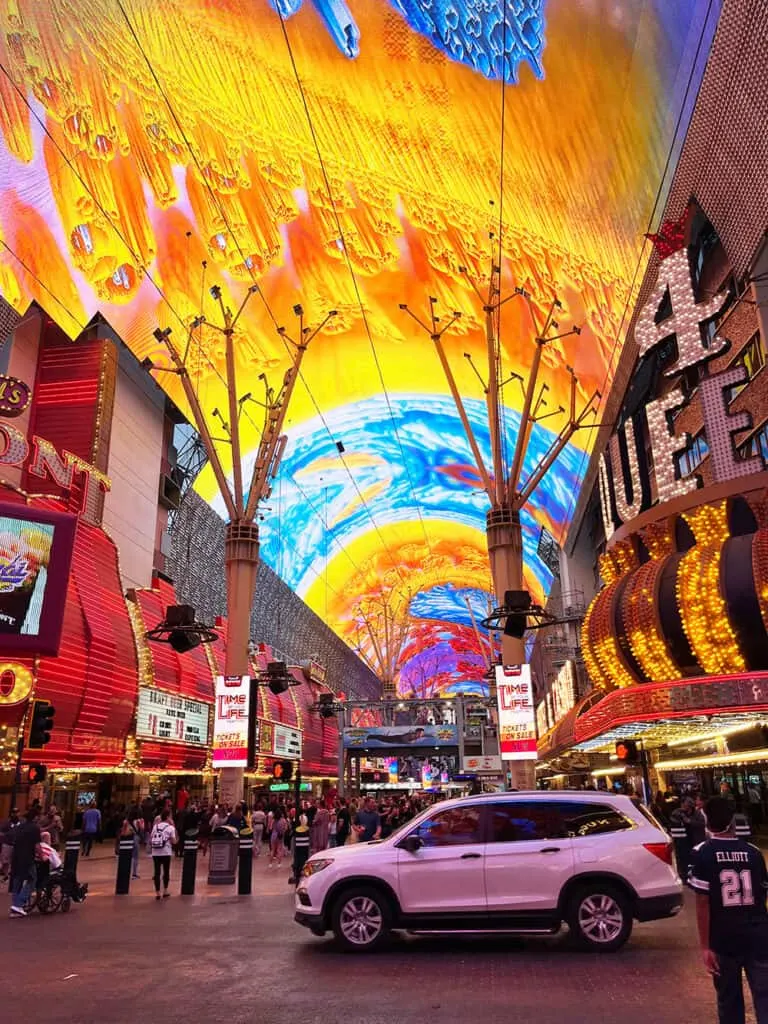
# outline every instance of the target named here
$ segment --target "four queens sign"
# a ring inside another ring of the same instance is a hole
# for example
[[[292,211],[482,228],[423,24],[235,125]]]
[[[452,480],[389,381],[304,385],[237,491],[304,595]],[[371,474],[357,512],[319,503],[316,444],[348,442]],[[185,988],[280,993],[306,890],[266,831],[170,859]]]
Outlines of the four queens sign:
[[[495,670],[498,702],[499,734],[500,752],[503,760],[535,760],[537,755],[535,712],[533,701],[530,665],[504,666],[498,665]]]

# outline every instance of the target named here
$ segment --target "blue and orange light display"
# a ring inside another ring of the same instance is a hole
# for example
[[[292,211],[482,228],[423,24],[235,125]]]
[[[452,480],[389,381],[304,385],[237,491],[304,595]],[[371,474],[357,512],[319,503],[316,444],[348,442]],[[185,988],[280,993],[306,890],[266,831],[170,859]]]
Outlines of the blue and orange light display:
[[[339,315],[311,345],[291,409],[286,454],[263,525],[263,556],[352,645],[357,644],[360,605],[383,589],[406,594],[413,620],[400,676],[402,691],[417,690],[430,678],[441,691],[479,687],[485,652],[471,621],[484,615],[490,585],[484,533],[485,501],[432,344],[398,308],[403,302],[418,310],[433,295],[440,310],[463,312],[445,344],[484,451],[488,449],[482,390],[463,353],[482,359],[485,345],[483,308],[459,267],[482,286],[492,259],[501,262],[503,289],[526,288],[540,314],[556,294],[582,333],[545,351],[548,410],[567,405],[566,363],[575,367],[584,399],[603,383],[617,345],[642,242],[709,4],[699,0],[520,0],[439,0],[49,0],[4,0],[0,7],[0,292],[19,311],[35,299],[74,337],[98,311],[141,359],[168,360],[152,331],[170,326],[180,340],[193,317],[215,314],[208,292],[214,283],[234,310],[254,282],[260,286],[241,319],[236,358],[240,390],[258,395],[260,372],[278,384],[287,362],[276,325],[292,326],[292,306],[300,300],[311,323],[335,308]],[[570,516],[591,438],[585,432],[562,456],[523,519],[529,584],[540,597],[551,579],[534,552],[541,525],[560,537]],[[225,407],[221,337],[204,327],[189,352],[189,365],[206,411]],[[505,369],[525,375],[533,353],[531,317],[525,304],[509,302],[500,321]],[[505,437],[513,445],[523,391],[515,380],[505,388]],[[558,413],[535,428],[528,468],[532,469],[563,420]],[[242,421],[246,451],[257,447],[260,419],[248,403]],[[197,486],[215,503],[214,479],[204,472]],[[177,380],[158,377],[182,406]],[[503,175],[501,163],[502,96],[505,112]]]

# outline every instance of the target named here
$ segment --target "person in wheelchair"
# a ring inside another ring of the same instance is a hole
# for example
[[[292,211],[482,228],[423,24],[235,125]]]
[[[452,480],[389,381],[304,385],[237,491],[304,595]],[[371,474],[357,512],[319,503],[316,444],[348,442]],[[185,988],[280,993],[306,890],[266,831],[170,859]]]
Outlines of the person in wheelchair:
[[[38,893],[45,893],[50,901],[56,886],[60,888],[62,897],[67,898],[75,902],[83,902],[87,892],[87,885],[78,884],[74,872],[64,870],[61,858],[55,849],[51,846],[49,833],[42,832],[40,846],[43,858],[37,862],[37,883],[36,888]]]
[[[40,848],[42,856],[37,863],[37,883],[36,887],[38,891],[42,891],[48,888],[52,871],[60,871],[62,864],[61,858],[58,853],[52,846],[50,833],[45,831],[41,833],[41,839]]]

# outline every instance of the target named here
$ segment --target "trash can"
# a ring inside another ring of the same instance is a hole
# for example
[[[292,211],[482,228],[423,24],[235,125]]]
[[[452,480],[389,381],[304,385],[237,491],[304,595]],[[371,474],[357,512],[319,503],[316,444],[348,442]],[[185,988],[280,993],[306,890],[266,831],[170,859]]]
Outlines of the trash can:
[[[212,832],[209,845],[209,861],[208,884],[215,885],[231,885],[235,883],[237,870],[239,850],[239,838],[237,829],[230,826],[218,826]]]

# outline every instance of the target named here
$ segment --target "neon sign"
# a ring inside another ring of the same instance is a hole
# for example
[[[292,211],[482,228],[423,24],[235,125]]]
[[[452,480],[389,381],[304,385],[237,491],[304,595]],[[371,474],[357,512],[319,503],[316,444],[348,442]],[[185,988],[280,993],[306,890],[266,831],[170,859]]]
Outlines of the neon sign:
[[[0,466],[6,465],[20,467],[27,463],[29,473],[42,479],[51,479],[61,488],[70,492],[78,473],[83,479],[81,511],[86,508],[91,484],[93,480],[106,494],[111,488],[111,482],[108,476],[76,455],[65,450],[61,455],[49,441],[37,436],[32,437],[31,446],[25,435],[10,423],[0,421]]]
[[[31,400],[31,391],[28,385],[19,379],[8,375],[0,374],[0,413],[6,416],[13,417],[18,416],[26,410]]]
[[[703,479],[693,472],[683,477],[678,459],[691,445],[690,433],[675,434],[671,417],[689,403],[680,385],[645,406],[645,415],[652,456],[652,470],[647,464],[642,445],[638,445],[634,422],[630,419],[611,438],[607,454],[601,454],[598,476],[601,507],[607,540],[614,534],[616,517],[622,523],[628,522],[651,505],[649,476],[653,474],[658,504],[681,497],[703,486]],[[661,263],[656,288],[638,316],[635,333],[641,357],[673,335],[677,344],[677,360],[664,372],[668,378],[700,366],[725,353],[731,342],[715,334],[706,344],[701,327],[719,314],[725,302],[725,295],[718,295],[704,303],[696,303],[687,250],[674,251]],[[762,455],[736,458],[734,435],[752,428],[752,419],[747,411],[731,413],[726,395],[733,387],[749,382],[749,374],[745,366],[736,366],[700,380],[699,387],[706,439],[710,451],[713,481],[717,483],[744,477],[765,469]],[[671,312],[657,323],[658,312],[668,296]],[[640,459],[647,478],[641,473]]]

